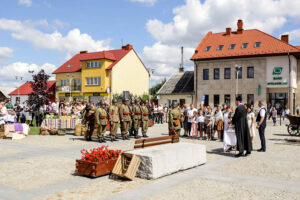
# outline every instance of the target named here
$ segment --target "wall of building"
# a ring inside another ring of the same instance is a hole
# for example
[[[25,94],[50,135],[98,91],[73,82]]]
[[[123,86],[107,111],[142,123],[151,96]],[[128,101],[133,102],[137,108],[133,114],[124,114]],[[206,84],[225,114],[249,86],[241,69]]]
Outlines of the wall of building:
[[[20,95],[20,103],[22,104],[26,101],[28,100],[28,95]],[[17,100],[18,95],[10,95],[11,100],[13,105],[16,103],[16,98]]]
[[[116,93],[120,94],[124,91],[129,91],[134,95],[139,95],[148,94],[149,92],[149,75],[147,70],[141,61],[138,57],[134,50],[132,50],[124,56],[122,60],[121,60],[113,67],[112,72],[112,85],[111,90],[113,94],[117,94]]]
[[[202,101],[202,95],[209,95],[209,105],[214,106],[214,95],[219,95],[220,100],[220,104],[224,104],[224,95],[230,94],[230,106],[235,106],[236,82],[236,78],[235,65],[242,66],[242,79],[238,79],[238,94],[242,94],[243,102],[247,102],[247,94],[254,94],[254,104],[256,107],[259,100],[266,100],[266,58],[248,58],[246,59],[233,59],[227,60],[205,61],[196,61],[197,73],[197,78],[195,78],[196,89],[197,87],[195,102],[198,106]],[[250,66],[254,67],[254,78],[247,78],[247,67],[251,67]],[[231,79],[224,79],[224,68],[231,68]],[[214,80],[214,68],[220,68],[220,80]],[[203,80],[203,69],[209,69],[209,80]],[[258,89],[260,85],[260,95],[258,95]]]
[[[107,72],[106,68],[114,62],[109,60],[103,59],[99,59],[97,60],[82,61],[82,69],[81,73],[82,85],[82,92],[83,94],[88,93],[106,93],[108,87],[110,87],[109,82],[109,76],[107,76]],[[100,77],[101,84],[96,86],[87,85],[86,80],[87,77]],[[93,61],[100,61],[101,63],[101,67],[95,68],[86,68],[86,62],[91,62]]]
[[[159,95],[158,105],[159,104],[163,104],[164,106],[166,103],[169,107],[169,102],[172,103],[172,101],[176,100],[178,104],[180,103],[180,99],[185,99],[185,104],[190,105],[192,102],[193,104],[193,96],[192,94],[188,94],[168,95],[164,94],[162,95],[163,94]]]
[[[71,73],[62,73],[56,74],[56,86],[57,88],[61,88],[61,80],[70,80],[70,78],[75,79],[81,79],[81,72],[75,72]],[[64,92],[58,89],[56,89],[56,98],[65,98],[66,94],[68,95],[71,93],[69,92]],[[79,96],[81,95],[80,92],[71,91],[72,94],[70,95],[75,96]],[[72,80],[72,84],[73,86],[73,82]]]

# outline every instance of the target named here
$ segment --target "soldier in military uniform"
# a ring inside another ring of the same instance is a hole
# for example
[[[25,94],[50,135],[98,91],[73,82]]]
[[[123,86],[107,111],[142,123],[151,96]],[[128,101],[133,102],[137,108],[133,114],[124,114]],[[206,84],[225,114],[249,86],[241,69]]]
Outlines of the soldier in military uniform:
[[[130,116],[129,130],[129,134],[130,136],[134,136],[134,126],[133,119],[134,121],[133,117],[134,115],[133,111],[134,103],[135,103],[134,100],[131,100],[129,108],[131,113]]]
[[[134,104],[133,109],[134,117],[133,115],[134,122],[133,120],[134,126],[134,135],[135,139],[141,138],[138,136],[138,132],[141,122],[142,118],[142,114],[141,107],[139,103],[140,102],[137,98],[135,101],[135,106]]]
[[[142,133],[143,137],[148,137],[147,134],[148,127],[149,115],[149,110],[147,106],[144,104],[147,102],[143,101],[141,102],[142,104],[141,108],[142,114]]]
[[[127,135],[129,131],[131,118],[131,114],[130,109],[128,104],[129,100],[126,98],[123,99],[123,104],[121,105],[119,110],[121,123],[121,128],[122,140],[129,139],[128,135]]]
[[[106,106],[104,101],[102,99],[100,102],[100,106],[96,111],[95,116],[96,124],[98,127],[97,135],[100,143],[105,142],[104,134],[106,133],[107,124],[108,120],[108,115],[106,110],[105,107]]]
[[[117,141],[116,138],[116,136],[118,128],[118,124],[120,120],[119,119],[119,113],[118,104],[116,99],[113,99],[112,102],[112,104],[109,109],[110,123],[110,131],[111,141],[114,142],[112,141]]]
[[[179,108],[178,110],[178,104],[175,102],[173,102],[172,105],[172,109],[169,113],[169,133],[171,134],[175,132],[175,134],[180,135],[181,127],[180,121],[182,113],[181,112]]]
[[[83,115],[82,124],[84,124],[87,128],[85,134],[85,138],[87,141],[91,141],[92,140],[91,138],[94,130],[95,122],[95,112],[94,114],[93,107],[91,105],[87,105],[85,108]]]

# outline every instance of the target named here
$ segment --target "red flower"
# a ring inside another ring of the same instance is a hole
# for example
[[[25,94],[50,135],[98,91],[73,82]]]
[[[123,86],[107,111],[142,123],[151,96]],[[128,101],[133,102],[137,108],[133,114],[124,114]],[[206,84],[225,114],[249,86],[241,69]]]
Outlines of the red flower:
[[[83,149],[80,151],[82,155],[81,160],[89,162],[102,162],[108,160],[112,158],[117,158],[121,152],[121,150],[112,150],[108,149],[108,146],[101,146],[101,147],[90,149],[89,151],[84,149]]]

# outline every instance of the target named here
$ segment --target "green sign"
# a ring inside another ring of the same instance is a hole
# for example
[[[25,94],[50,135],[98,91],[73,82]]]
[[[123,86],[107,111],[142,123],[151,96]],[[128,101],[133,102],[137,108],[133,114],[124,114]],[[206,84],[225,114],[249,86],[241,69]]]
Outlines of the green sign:
[[[282,77],[273,77],[273,80],[282,80]]]
[[[280,75],[282,73],[283,67],[274,67],[273,71],[273,75]]]

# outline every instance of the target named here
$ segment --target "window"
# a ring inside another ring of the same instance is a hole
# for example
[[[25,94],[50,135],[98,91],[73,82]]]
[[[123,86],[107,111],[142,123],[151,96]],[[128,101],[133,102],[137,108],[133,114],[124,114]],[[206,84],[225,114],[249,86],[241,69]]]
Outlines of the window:
[[[247,67],[247,78],[254,78],[254,67]]]
[[[73,65],[71,64],[70,64],[66,67],[69,68]]]
[[[230,94],[225,94],[224,97],[224,101],[225,105],[230,106],[230,102],[231,98],[230,100]]]
[[[88,77],[90,78],[86,78],[86,85],[101,85],[100,78],[101,77]]]
[[[239,76],[238,77],[238,79],[242,79],[242,67],[239,67],[237,72],[236,70],[237,75],[236,73],[235,77]]]
[[[242,49],[244,49],[248,47],[248,43],[243,43],[242,45]]]
[[[209,95],[205,95],[204,106],[208,106],[209,104]]]
[[[74,79],[74,89],[72,90],[80,91],[81,89],[81,79]]]
[[[16,97],[16,103],[18,100],[21,104],[20,100],[20,97]]]
[[[236,97],[240,97],[242,102],[242,94],[237,94]]]
[[[219,68],[215,68],[214,71],[214,78],[215,80],[220,79],[220,69]]]
[[[69,86],[69,80],[61,80],[61,84],[62,88],[64,86]]]
[[[205,50],[205,52],[208,52],[210,50],[211,46],[207,46]]]
[[[87,62],[86,64],[86,68],[94,68],[101,67],[101,62],[99,61],[95,61],[91,62]]]
[[[254,46],[254,48],[259,48],[261,44],[261,42],[256,42]]]
[[[224,45],[219,45],[217,49],[217,51],[221,51],[223,49]]]
[[[214,107],[217,107],[219,105],[220,101],[218,100],[220,100],[219,95],[214,95]]]
[[[236,44],[231,44],[229,48],[229,50],[233,50],[235,48]]]
[[[254,105],[254,94],[247,94],[247,104],[250,105]]]
[[[203,80],[209,80],[209,69],[203,69]]]
[[[224,79],[231,79],[231,68],[224,68]]]

